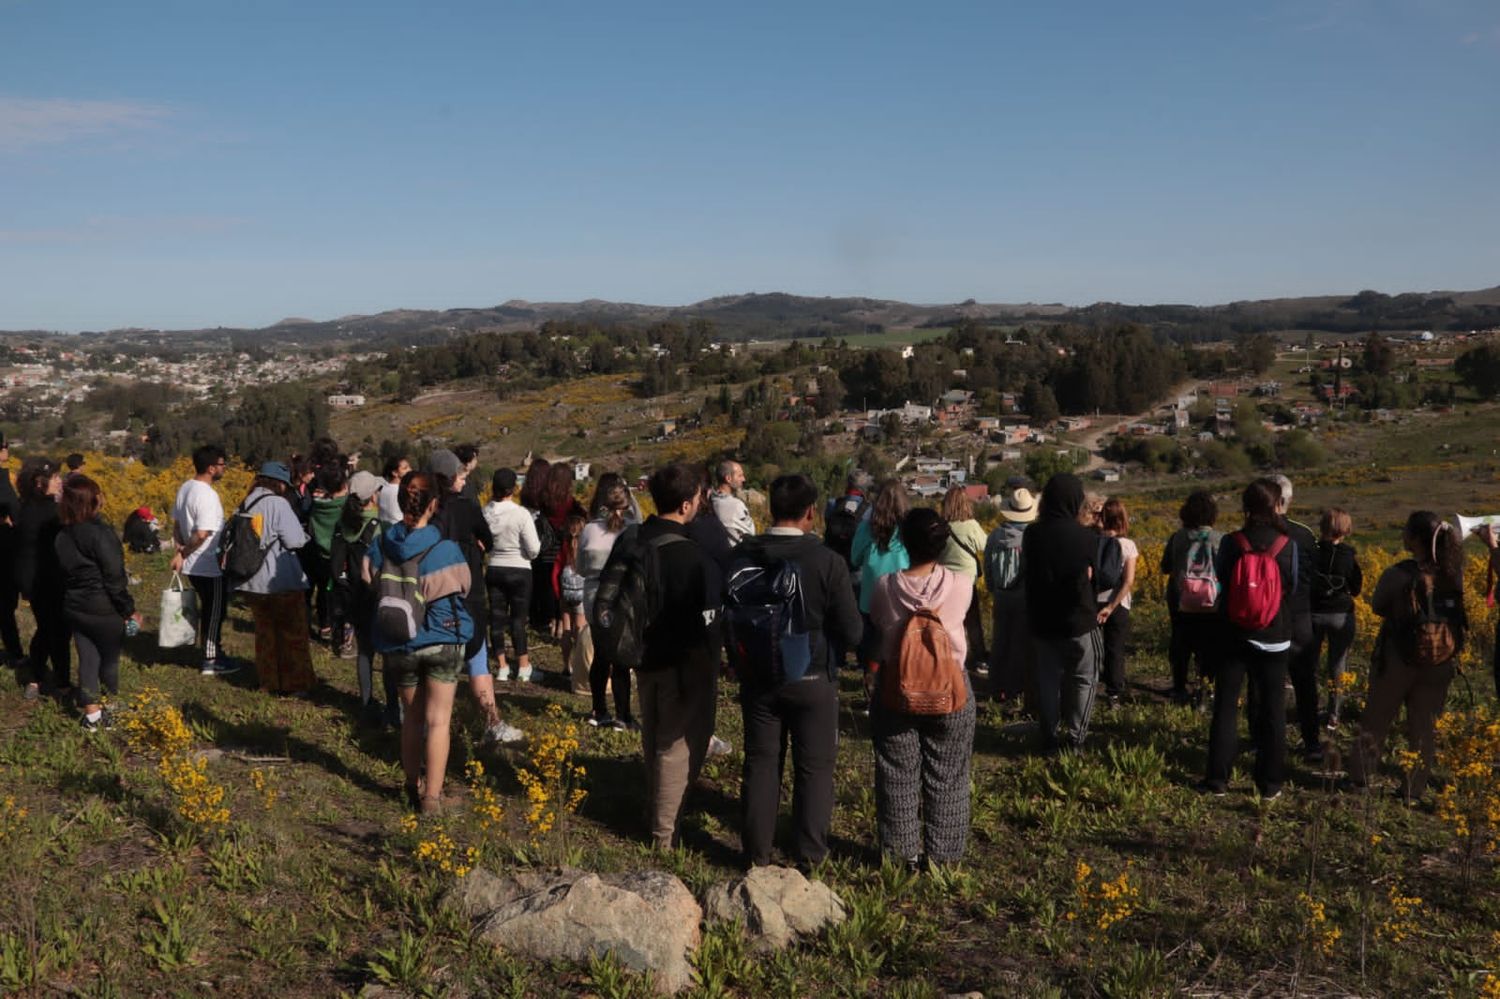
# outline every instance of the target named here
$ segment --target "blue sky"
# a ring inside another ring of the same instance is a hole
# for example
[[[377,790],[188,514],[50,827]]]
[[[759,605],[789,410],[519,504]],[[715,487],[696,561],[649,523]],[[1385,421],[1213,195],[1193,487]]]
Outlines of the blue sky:
[[[263,326],[280,318],[592,297],[673,304],[744,291],[869,295],[917,301],[1210,302],[1298,294],[1474,288],[1500,284],[1500,7],[1491,0],[1319,0],[1230,3],[506,3],[76,2],[0,0],[0,328]]]

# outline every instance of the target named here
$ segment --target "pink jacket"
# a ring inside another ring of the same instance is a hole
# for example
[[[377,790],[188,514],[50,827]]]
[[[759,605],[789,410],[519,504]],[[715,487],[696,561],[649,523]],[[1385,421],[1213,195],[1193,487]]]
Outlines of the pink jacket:
[[[973,581],[940,565],[936,565],[928,576],[909,576],[903,571],[892,572],[878,579],[870,607],[871,619],[880,631],[883,662],[890,662],[896,653],[905,623],[916,610],[926,607],[933,609],[945,627],[960,667],[966,661],[967,647],[964,619],[973,596]]]

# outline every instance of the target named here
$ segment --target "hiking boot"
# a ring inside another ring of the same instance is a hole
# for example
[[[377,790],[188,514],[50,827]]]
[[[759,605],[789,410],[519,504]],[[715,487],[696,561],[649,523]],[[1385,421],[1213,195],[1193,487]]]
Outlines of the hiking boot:
[[[240,663],[227,658],[205,659],[200,668],[200,675],[207,676],[222,676],[237,672],[241,667]]]

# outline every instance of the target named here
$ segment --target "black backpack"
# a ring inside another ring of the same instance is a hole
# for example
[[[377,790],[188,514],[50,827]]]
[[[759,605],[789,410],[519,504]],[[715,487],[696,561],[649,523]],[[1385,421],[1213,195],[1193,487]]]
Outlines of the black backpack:
[[[616,542],[600,577],[593,607],[594,613],[593,642],[611,661],[630,668],[639,667],[643,658],[645,630],[661,611],[659,550],[670,544],[690,540],[677,534],[660,534],[644,542],[639,539],[639,528],[634,525],[624,531]]]
[[[811,668],[811,642],[807,626],[800,568],[794,561],[749,555],[736,559],[728,571],[724,608],[727,630],[729,662],[741,680],[752,680],[759,686],[773,689],[805,677]]]
[[[267,494],[248,504],[242,502],[220,534],[216,551],[216,559],[224,579],[232,588],[242,585],[256,574],[264,563],[270,546],[264,543],[255,522],[254,509],[274,494]]]
[[[1123,583],[1125,570],[1123,552],[1119,539],[1106,535],[1100,535],[1093,582],[1096,594],[1117,589]]]
[[[847,495],[840,498],[826,519],[824,537],[826,546],[841,556],[852,568],[852,542],[859,524],[870,504],[863,496],[857,497]]]
[[[557,532],[548,519],[539,511],[532,511],[533,520],[539,543],[539,551],[537,559],[543,561],[551,561],[555,560],[560,551],[561,545]]]

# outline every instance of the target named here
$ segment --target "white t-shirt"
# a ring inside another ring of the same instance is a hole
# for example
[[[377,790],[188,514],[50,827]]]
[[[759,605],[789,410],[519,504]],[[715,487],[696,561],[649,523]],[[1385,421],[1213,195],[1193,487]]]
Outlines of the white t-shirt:
[[[1137,560],[1139,556],[1137,545],[1131,538],[1117,537],[1121,550],[1122,564],[1128,564]],[[1098,593],[1097,600],[1100,605],[1108,602],[1113,596],[1113,590],[1109,590]],[[1126,610],[1130,610],[1133,593],[1133,588],[1131,592],[1126,594],[1119,605]]]
[[[209,485],[196,479],[190,479],[181,486],[176,496],[173,509],[174,537],[179,544],[188,544],[196,532],[209,531],[213,535],[186,556],[182,570],[184,574],[202,577],[220,576],[220,569],[213,553],[217,542],[217,535],[224,525],[224,513],[222,504],[216,491]]]
[[[387,481],[382,486],[378,495],[378,518],[384,526],[389,526],[404,519],[399,507],[399,484],[394,484]]]

